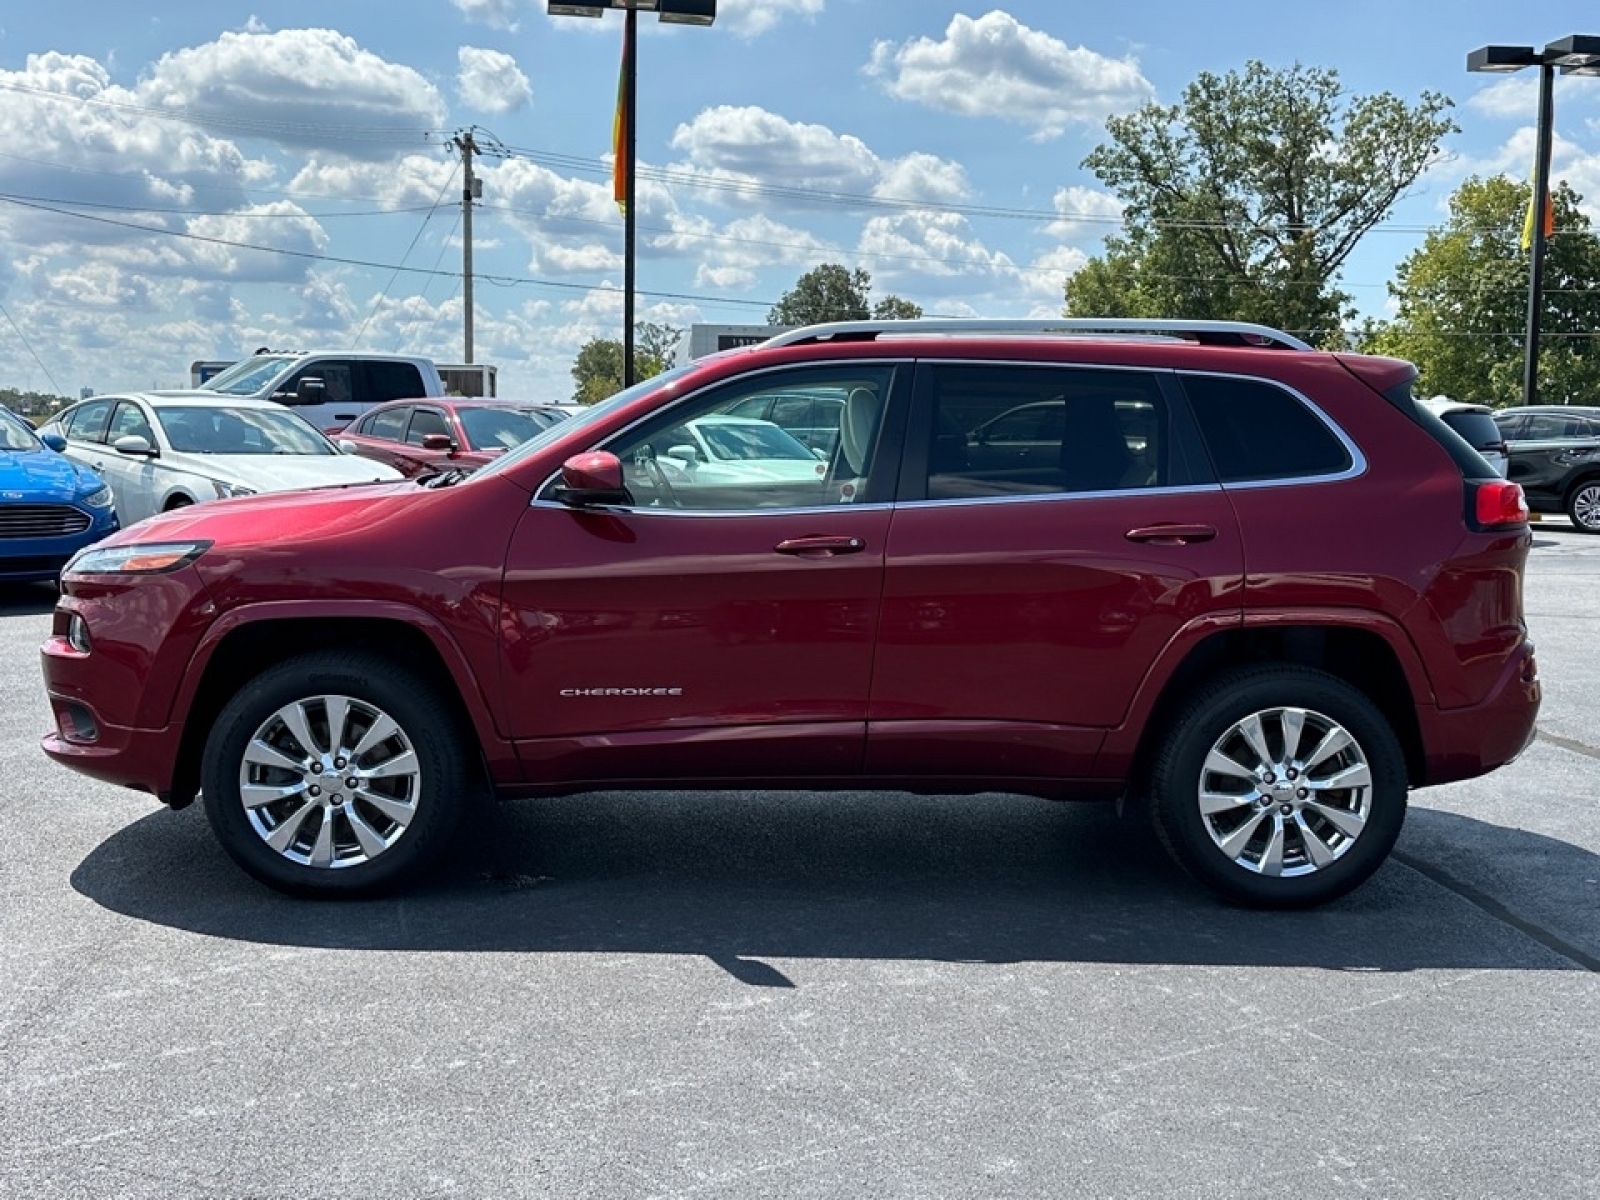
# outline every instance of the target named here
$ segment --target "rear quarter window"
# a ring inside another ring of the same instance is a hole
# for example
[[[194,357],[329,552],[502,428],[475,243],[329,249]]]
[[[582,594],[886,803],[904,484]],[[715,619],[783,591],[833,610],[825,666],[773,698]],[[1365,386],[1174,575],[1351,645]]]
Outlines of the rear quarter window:
[[[1263,381],[1230,376],[1182,375],[1182,382],[1220,480],[1224,483],[1289,479],[1337,474],[1354,465],[1348,449],[1320,417],[1286,389]]]

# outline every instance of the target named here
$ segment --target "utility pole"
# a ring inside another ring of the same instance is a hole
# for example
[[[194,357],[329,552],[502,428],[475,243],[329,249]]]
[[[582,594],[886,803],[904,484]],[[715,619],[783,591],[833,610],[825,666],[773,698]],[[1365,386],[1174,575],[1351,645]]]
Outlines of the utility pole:
[[[473,201],[481,197],[482,191],[481,181],[473,175],[472,156],[480,151],[474,139],[472,130],[468,129],[457,134],[451,141],[461,153],[463,165],[462,219],[463,237],[464,354],[464,362],[471,365],[474,361],[473,322],[474,314],[472,249],[472,213]]]

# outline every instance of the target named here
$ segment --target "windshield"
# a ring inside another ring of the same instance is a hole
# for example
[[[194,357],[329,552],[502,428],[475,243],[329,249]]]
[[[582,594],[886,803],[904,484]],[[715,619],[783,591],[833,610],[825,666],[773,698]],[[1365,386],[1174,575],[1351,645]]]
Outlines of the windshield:
[[[763,422],[727,422],[704,421],[695,423],[696,428],[706,443],[713,457],[721,460],[794,459],[814,461],[815,457],[806,446],[776,425]]]
[[[286,366],[294,361],[294,357],[287,355],[258,355],[238,362],[201,385],[201,389],[233,395],[253,395],[263,390]]]
[[[336,455],[340,453],[330,440],[292,412],[240,407],[236,408],[212,405],[158,406],[156,414],[172,450],[180,453],[243,455]]]
[[[23,421],[7,412],[0,414],[0,451],[34,451],[42,448],[42,444],[32,430],[27,427]]]
[[[470,482],[508,470],[550,442],[593,424],[615,409],[659,388],[669,388],[679,379],[702,364],[697,361],[691,361],[639,382],[565,421],[560,421],[472,474]]]

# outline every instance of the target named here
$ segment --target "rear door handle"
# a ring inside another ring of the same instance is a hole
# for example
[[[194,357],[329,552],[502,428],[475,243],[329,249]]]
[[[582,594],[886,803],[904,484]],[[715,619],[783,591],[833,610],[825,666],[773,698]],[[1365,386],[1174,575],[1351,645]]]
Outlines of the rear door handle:
[[[1127,540],[1157,545],[1174,546],[1211,541],[1217,536],[1217,530],[1211,526],[1196,524],[1163,524],[1132,529],[1125,534]]]
[[[824,535],[810,535],[783,540],[774,547],[777,553],[807,558],[822,558],[857,553],[865,549],[865,540],[855,537]]]

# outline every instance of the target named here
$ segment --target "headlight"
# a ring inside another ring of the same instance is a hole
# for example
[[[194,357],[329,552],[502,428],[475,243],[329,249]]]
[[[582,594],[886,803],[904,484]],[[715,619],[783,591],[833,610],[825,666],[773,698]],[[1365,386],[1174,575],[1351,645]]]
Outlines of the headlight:
[[[241,485],[231,484],[218,480],[210,480],[211,484],[215,491],[217,499],[221,499],[248,496],[257,494],[254,489]]]
[[[78,552],[67,564],[63,571],[63,576],[146,574],[169,572],[195,560],[212,544],[208,541],[132,544],[109,547],[92,546]]]
[[[113,495],[109,486],[102,485],[97,489],[82,497],[80,502],[88,507],[100,509],[109,508],[113,505]]]

